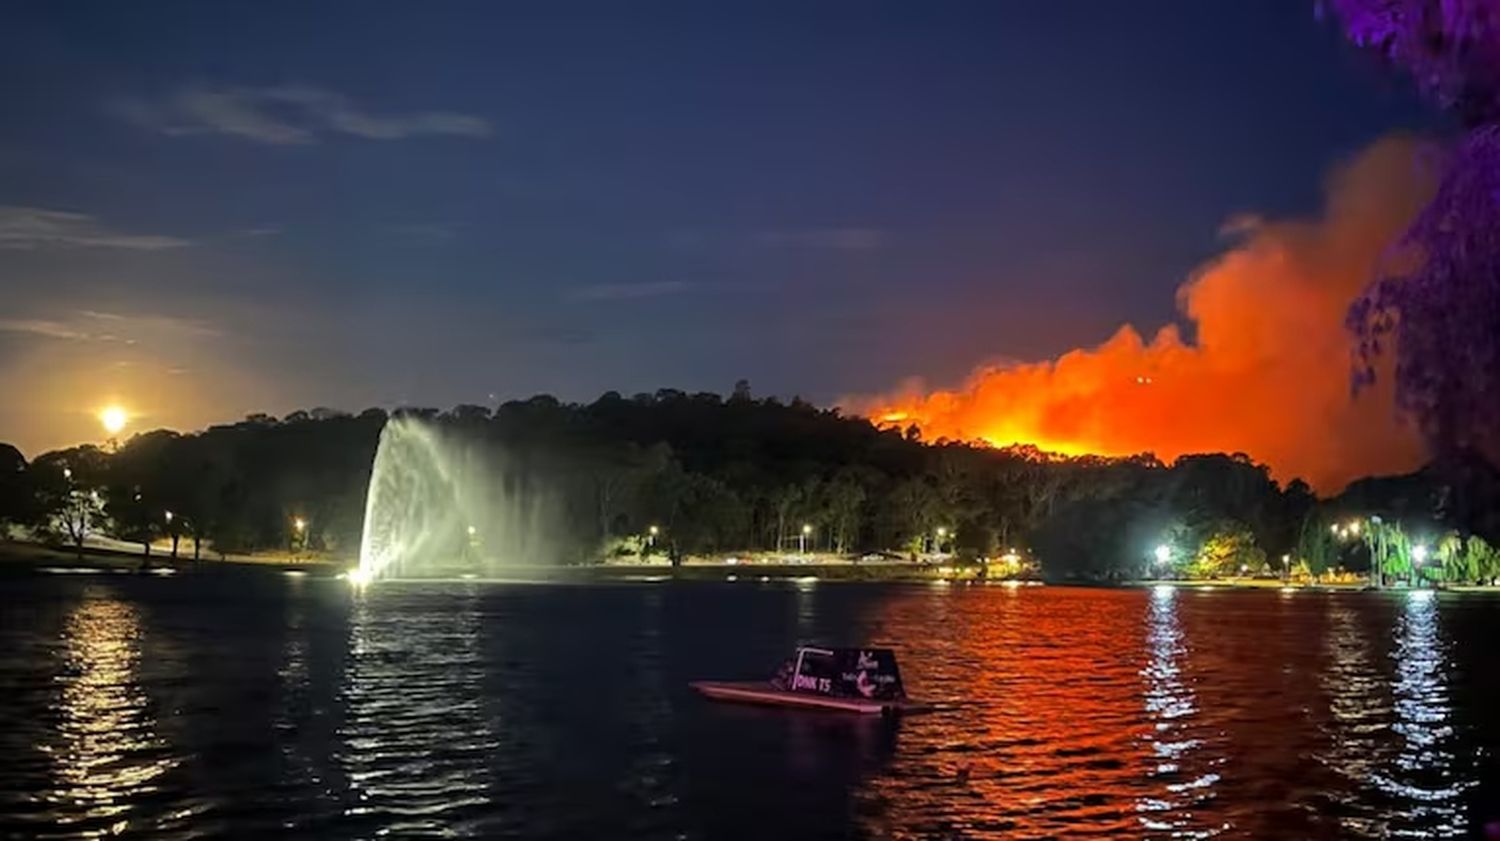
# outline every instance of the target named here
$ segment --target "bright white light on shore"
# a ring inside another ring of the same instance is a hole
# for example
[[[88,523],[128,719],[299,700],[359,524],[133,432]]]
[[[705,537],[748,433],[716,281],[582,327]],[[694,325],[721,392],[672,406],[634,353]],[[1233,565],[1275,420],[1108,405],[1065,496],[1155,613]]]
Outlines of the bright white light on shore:
[[[307,522],[304,518],[299,516],[294,518],[293,525],[296,532],[301,533],[307,528]]]
[[[1426,561],[1429,553],[1428,547],[1424,545],[1418,545],[1413,547],[1412,554],[1415,562],[1419,565]]]
[[[1170,560],[1171,554],[1171,550],[1169,546],[1163,544],[1157,546],[1154,551],[1156,562],[1164,564]]]

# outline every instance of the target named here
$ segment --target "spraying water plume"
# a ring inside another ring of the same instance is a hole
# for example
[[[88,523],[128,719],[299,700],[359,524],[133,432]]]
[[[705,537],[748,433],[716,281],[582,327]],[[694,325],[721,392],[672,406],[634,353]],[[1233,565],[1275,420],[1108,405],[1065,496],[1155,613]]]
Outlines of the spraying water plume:
[[[476,436],[470,438],[414,417],[397,416],[388,421],[380,436],[368,489],[359,565],[350,578],[358,583],[387,578],[431,577],[457,574],[494,576],[515,565],[553,563],[559,554],[549,535],[558,534],[561,519],[543,480],[531,474],[522,462]]]
[[[1396,416],[1389,376],[1354,397],[1350,392],[1350,341],[1344,325],[1348,308],[1368,282],[1383,255],[1433,191],[1433,175],[1420,165],[1422,144],[1407,137],[1380,140],[1331,173],[1323,213],[1316,218],[1273,221],[1247,217],[1230,221],[1225,230],[1236,245],[1198,270],[1177,291],[1178,306],[1194,328],[1194,338],[1185,338],[1175,324],[1162,327],[1148,340],[1127,324],[1097,347],[1070,351],[1046,362],[980,367],[959,389],[926,391],[917,382],[892,394],[848,400],[850,407],[886,424],[918,427],[926,438],[981,439],[998,446],[1027,443],[1065,454],[1127,455],[1149,451],[1164,459],[1197,452],[1243,452],[1270,465],[1278,479],[1303,478],[1321,491],[1335,492],[1355,476],[1410,470],[1424,460],[1420,435]]]

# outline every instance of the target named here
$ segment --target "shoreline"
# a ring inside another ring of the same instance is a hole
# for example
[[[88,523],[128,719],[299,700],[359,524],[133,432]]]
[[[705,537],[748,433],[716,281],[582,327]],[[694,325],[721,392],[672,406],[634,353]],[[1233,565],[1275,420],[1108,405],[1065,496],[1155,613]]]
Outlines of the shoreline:
[[[1208,580],[1144,579],[1117,581],[1046,581],[1040,578],[983,576],[978,565],[893,562],[724,563],[698,560],[675,567],[667,564],[602,564],[570,566],[518,566],[507,569],[507,576],[490,578],[467,574],[435,576],[429,581],[524,581],[570,583],[653,583],[669,581],[742,583],[789,581],[805,584],[826,583],[897,583],[947,585],[1041,586],[1122,589],[1165,587],[1197,591],[1356,592],[1410,592],[1406,587],[1375,588],[1364,582],[1284,582],[1278,579],[1241,578]],[[81,550],[15,541],[0,542],[0,567],[56,568],[70,570],[100,569],[123,572],[141,571],[142,553],[88,545]],[[170,555],[153,553],[150,557],[150,570],[196,571],[235,570],[297,571],[320,577],[336,578],[346,573],[351,563],[323,558],[298,558],[276,555],[251,556],[206,554],[198,562],[180,552],[175,561]],[[1500,585],[1449,585],[1436,590],[1459,593],[1500,593]]]

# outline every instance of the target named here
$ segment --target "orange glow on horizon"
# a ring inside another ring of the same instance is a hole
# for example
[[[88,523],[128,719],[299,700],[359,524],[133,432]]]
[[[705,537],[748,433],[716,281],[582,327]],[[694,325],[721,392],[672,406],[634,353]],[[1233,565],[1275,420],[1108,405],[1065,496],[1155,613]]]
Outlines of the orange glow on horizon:
[[[1233,222],[1226,230],[1235,239],[1231,248],[1196,271],[1177,291],[1178,308],[1195,329],[1190,341],[1171,323],[1147,337],[1128,324],[1098,346],[1072,350],[1048,361],[979,367],[959,388],[930,390],[917,381],[894,393],[845,401],[848,407],[890,427],[917,426],[926,440],[982,441],[998,447],[1026,445],[1065,456],[1091,455],[1124,457],[1148,452],[1167,463],[1182,455],[1213,452],[1242,453],[1269,465],[1278,481],[1302,478],[1322,493],[1336,492],[1356,476],[1404,472],[1418,467],[1425,457],[1416,430],[1397,420],[1389,371],[1378,377],[1375,388],[1350,399],[1350,338],[1343,325],[1346,310],[1431,189],[1429,178],[1412,164],[1417,144],[1398,137],[1376,143],[1330,178],[1324,215],[1311,220]]]

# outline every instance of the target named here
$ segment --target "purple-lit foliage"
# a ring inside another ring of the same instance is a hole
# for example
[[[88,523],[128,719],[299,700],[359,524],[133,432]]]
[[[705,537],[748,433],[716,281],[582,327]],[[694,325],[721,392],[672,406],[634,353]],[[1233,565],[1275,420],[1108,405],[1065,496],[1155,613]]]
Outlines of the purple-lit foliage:
[[[1357,339],[1356,387],[1372,380],[1376,359],[1393,350],[1398,406],[1417,420],[1438,458],[1478,449],[1494,460],[1500,457],[1500,0],[1328,0],[1355,43],[1372,48],[1412,73],[1425,94],[1460,114],[1469,130],[1443,162],[1442,180],[1435,196],[1398,243],[1386,267],[1350,309],[1348,321]]]
[[[1325,0],[1324,6],[1336,13],[1353,43],[1374,50],[1412,74],[1421,90],[1447,109],[1458,111],[1471,126],[1489,122],[1500,116],[1500,3],[1495,0]]]

